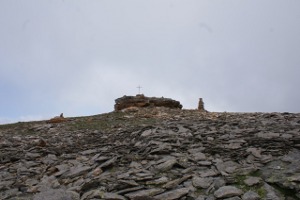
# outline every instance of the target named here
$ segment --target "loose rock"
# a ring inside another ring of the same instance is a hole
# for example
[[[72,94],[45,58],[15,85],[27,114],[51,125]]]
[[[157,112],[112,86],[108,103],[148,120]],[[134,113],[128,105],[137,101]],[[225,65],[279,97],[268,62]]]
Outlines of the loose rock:
[[[223,198],[237,196],[241,196],[239,195],[243,194],[242,190],[239,189],[233,186],[224,186],[218,189],[218,190],[214,192],[215,197],[218,198]]]

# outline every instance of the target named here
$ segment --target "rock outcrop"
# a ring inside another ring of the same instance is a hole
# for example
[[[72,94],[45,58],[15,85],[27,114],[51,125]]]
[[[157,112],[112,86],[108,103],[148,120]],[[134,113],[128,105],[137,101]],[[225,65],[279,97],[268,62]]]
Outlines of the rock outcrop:
[[[114,105],[115,111],[117,111],[122,110],[127,108],[136,107],[160,107],[175,108],[180,109],[183,107],[182,106],[179,101],[178,101],[168,98],[160,97],[162,98],[152,97],[147,97],[141,94],[134,96],[124,96],[115,100],[115,107]]]
[[[61,123],[66,121],[66,119],[63,115],[63,113],[61,113],[60,116],[58,116],[54,117],[47,121],[47,123]]]
[[[215,200],[219,199],[254,200],[258,199],[265,200],[300,200],[300,114],[286,113],[208,113],[195,110],[184,110],[160,107],[156,108],[142,108],[135,112],[114,112],[90,117],[70,118],[64,123],[49,124],[44,122],[18,123],[13,125],[0,125],[0,200],[52,200],[56,199],[75,200],[94,200],[98,199],[131,200]]]

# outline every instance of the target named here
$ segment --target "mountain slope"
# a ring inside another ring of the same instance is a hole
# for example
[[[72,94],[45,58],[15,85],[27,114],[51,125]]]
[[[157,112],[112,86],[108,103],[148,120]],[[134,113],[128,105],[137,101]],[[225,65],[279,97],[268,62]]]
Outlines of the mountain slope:
[[[200,112],[196,110],[187,110],[160,108],[141,108],[139,109],[130,109],[125,112],[114,112],[89,117],[69,118],[63,123],[50,124],[43,121],[0,126],[0,199],[32,199],[36,200],[47,199],[178,199],[275,199],[300,199],[300,114],[286,113],[220,113]]]

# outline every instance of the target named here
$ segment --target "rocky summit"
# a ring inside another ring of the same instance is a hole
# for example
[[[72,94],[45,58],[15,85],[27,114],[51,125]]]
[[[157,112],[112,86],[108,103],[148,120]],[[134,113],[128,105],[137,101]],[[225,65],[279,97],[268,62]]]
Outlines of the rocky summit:
[[[120,110],[136,108],[147,107],[153,107],[151,108],[158,107],[164,107],[171,108],[180,109],[183,107],[182,106],[179,101],[174,100],[170,98],[166,98],[162,97],[161,98],[153,97],[147,97],[142,94],[139,94],[135,96],[124,96],[115,100],[115,111],[120,111]]]
[[[100,199],[115,200],[213,200],[217,199],[236,200],[296,200],[300,199],[300,114],[286,113],[229,113],[201,112],[197,110],[186,110],[157,107],[155,108],[142,108],[126,111],[118,111],[89,117],[67,118],[60,123],[50,123],[46,121],[19,123],[0,126],[0,199],[5,200],[96,200]]]

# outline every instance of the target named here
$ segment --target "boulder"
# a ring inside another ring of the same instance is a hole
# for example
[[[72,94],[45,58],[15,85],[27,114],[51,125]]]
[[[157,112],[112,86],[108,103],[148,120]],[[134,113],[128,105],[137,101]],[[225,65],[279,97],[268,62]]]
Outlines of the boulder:
[[[141,108],[142,107],[162,107],[173,108],[182,109],[182,106],[179,101],[178,101],[168,98],[160,97],[162,98],[152,97],[147,97],[141,94],[134,96],[124,96],[115,100],[115,105],[114,107],[115,111],[119,111],[121,110],[130,108],[135,107]]]

